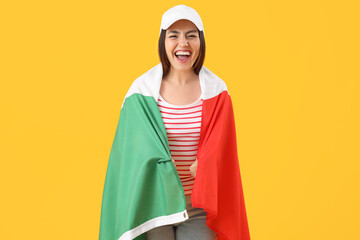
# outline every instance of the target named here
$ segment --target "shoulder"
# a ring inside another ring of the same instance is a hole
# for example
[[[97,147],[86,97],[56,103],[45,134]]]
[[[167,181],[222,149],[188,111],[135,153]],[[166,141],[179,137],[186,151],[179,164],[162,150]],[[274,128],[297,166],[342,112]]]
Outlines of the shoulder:
[[[161,63],[159,63],[135,79],[130,86],[124,98],[123,104],[125,100],[125,99],[129,97],[135,93],[138,93],[144,96],[156,96],[156,92],[158,87],[160,86],[162,78],[162,67]]]
[[[137,91],[145,94],[149,91],[153,90],[154,85],[159,81],[161,81],[162,75],[162,68],[161,63],[159,63],[135,79],[132,83],[129,89],[129,93],[132,92]]]
[[[210,98],[217,95],[222,92],[225,91],[229,92],[227,86],[226,82],[213,72],[204,66],[202,66],[202,67],[199,74],[200,74],[200,79],[206,91],[207,98]]]

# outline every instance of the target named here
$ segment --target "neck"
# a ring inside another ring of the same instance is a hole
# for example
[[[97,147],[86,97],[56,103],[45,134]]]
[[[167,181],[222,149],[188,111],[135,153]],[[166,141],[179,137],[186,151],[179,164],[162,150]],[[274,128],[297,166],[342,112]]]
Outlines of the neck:
[[[178,85],[184,86],[193,81],[197,78],[197,74],[195,73],[193,69],[187,70],[178,70],[171,67],[169,72],[165,78],[163,79],[170,82],[171,83]]]

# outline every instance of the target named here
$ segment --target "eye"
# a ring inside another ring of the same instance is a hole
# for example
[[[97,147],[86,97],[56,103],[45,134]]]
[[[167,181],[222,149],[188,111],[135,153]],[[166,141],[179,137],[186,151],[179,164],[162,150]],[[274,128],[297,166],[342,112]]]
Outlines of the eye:
[[[168,38],[171,38],[175,37],[177,36],[173,35]]]
[[[192,35],[188,36],[191,37],[196,37],[198,36]]]

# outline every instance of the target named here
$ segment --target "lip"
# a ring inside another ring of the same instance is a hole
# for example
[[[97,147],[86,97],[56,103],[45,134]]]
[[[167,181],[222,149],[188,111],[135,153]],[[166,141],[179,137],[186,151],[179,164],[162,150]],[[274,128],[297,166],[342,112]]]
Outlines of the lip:
[[[174,57],[176,60],[177,61],[180,63],[187,63],[190,59],[191,53],[190,56],[185,60],[180,60],[179,57],[178,59],[174,53]]]
[[[177,61],[180,63],[187,63],[190,59],[192,55],[192,52],[189,50],[184,50],[186,49],[182,50],[176,50],[174,53],[174,57],[176,60]],[[178,52],[179,51],[189,51],[190,53],[189,57],[185,60],[181,60],[176,57],[176,52]]]
[[[191,51],[187,49],[182,49],[184,50],[179,49],[179,50],[174,51],[174,56],[176,52],[181,51],[186,51],[190,52],[190,56],[192,53]]]

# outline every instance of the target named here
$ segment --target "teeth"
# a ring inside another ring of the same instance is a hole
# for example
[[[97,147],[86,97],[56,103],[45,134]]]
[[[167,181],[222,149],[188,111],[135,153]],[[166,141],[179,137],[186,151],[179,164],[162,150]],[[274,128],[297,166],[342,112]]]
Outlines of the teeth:
[[[174,54],[176,55],[190,55],[190,52],[186,51],[179,51]]]

